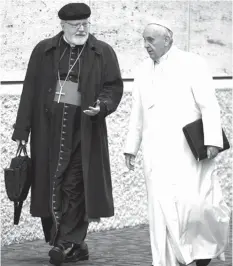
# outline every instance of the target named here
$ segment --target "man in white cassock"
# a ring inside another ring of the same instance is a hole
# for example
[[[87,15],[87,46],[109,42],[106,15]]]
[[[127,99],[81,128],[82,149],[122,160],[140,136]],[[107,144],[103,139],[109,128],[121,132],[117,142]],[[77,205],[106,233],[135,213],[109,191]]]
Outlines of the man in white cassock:
[[[164,23],[149,23],[143,31],[144,45],[150,57],[139,66],[135,79],[133,94],[132,110],[130,119],[129,130],[124,151],[126,164],[129,169],[134,169],[134,161],[140,147],[142,147],[147,192],[151,248],[154,266],[177,266],[181,265],[204,266],[208,265],[213,257],[224,261],[224,251],[227,245],[230,215],[230,210],[224,201],[219,182],[213,174],[215,163],[213,159],[223,146],[222,131],[220,117],[220,109],[216,97],[211,75],[205,62],[200,56],[180,50],[173,45],[173,31]],[[208,160],[196,161],[188,145],[182,130],[185,125],[202,117],[203,122],[204,136],[204,142],[207,147]]]

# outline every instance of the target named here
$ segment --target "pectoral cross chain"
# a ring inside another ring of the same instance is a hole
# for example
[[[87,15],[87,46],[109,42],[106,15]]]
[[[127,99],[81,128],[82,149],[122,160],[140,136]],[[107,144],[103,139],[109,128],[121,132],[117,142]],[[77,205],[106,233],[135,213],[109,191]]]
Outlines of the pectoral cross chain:
[[[62,92],[63,87],[69,76],[69,75],[76,63],[79,59],[85,47],[86,43],[86,41],[81,51],[73,64],[69,70],[65,79],[62,85],[61,84],[59,69],[58,70],[58,79],[60,86],[60,91],[55,93],[60,96],[58,96],[58,101],[57,101],[59,104],[61,96],[63,96],[66,94]],[[64,54],[63,52],[63,54],[62,57]],[[79,69],[80,71],[80,68]]]

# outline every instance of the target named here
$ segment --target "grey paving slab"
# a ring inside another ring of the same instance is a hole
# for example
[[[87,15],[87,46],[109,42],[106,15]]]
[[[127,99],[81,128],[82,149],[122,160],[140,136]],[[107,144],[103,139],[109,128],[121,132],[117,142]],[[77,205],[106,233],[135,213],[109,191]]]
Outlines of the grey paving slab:
[[[78,266],[76,265],[85,266],[89,265],[92,266],[151,266],[151,252],[149,240],[148,225],[142,225],[136,227],[126,228],[117,230],[113,230],[98,232],[93,232],[88,235],[87,242],[90,253],[90,260],[85,262],[71,263],[64,264],[64,266]],[[51,247],[41,240],[31,242],[27,242],[20,244],[16,244],[2,247],[1,265],[4,266],[51,266],[48,261],[48,251]],[[232,229],[230,235],[230,244],[226,252],[226,262],[221,262],[218,260],[213,260],[209,266],[232,266]]]

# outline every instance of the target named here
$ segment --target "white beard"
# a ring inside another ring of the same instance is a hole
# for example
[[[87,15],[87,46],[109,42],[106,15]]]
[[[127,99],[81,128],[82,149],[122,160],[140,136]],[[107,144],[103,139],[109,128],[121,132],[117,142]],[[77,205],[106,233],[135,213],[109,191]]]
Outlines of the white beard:
[[[71,44],[78,45],[82,45],[87,41],[89,34],[84,35],[86,36],[72,36],[70,40]]]

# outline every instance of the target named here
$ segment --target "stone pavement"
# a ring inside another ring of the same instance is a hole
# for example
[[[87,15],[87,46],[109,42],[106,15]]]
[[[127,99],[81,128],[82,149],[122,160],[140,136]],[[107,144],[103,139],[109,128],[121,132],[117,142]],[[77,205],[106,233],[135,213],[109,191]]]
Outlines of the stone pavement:
[[[76,265],[85,266],[89,265],[96,266],[151,266],[151,253],[149,240],[148,225],[140,225],[140,226],[115,230],[89,233],[87,240],[90,253],[90,259],[89,261],[70,264],[63,264],[66,266],[72,266]],[[41,266],[49,266],[47,253],[48,255],[49,246],[41,240],[31,242],[27,242],[20,244],[16,244],[2,247],[1,262],[1,266],[32,266],[36,265]],[[209,266],[232,266],[232,232],[230,232],[230,245],[226,252],[226,262],[221,262],[217,260],[213,260]]]

